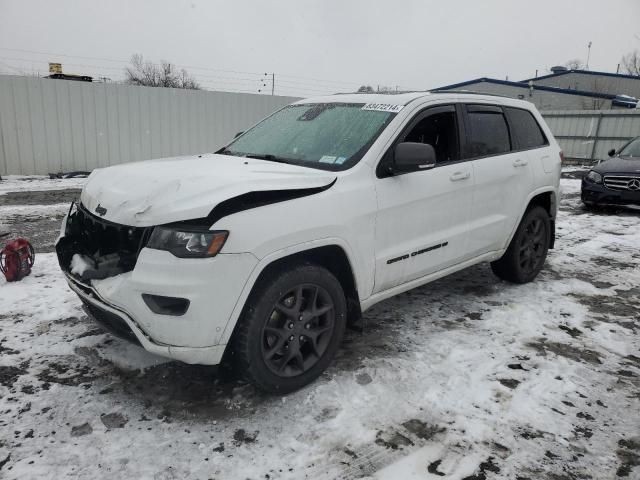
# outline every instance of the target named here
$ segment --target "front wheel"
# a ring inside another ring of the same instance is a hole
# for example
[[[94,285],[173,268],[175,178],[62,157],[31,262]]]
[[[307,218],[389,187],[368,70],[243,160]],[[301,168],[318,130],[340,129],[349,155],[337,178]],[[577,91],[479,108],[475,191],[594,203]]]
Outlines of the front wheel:
[[[583,206],[586,211],[593,212],[598,210],[599,208],[600,207],[596,204],[592,202],[583,201]]]
[[[308,264],[269,273],[257,284],[249,299],[234,335],[233,348],[234,362],[240,373],[262,390],[273,393],[287,393],[298,389],[313,381],[327,368],[337,351],[344,333],[347,309],[345,296],[340,283],[333,274],[319,266]]]
[[[500,278],[515,283],[526,283],[531,281],[538,275],[544,264],[550,243],[550,216],[544,208],[536,206],[526,212],[504,256],[491,264],[492,271]]]

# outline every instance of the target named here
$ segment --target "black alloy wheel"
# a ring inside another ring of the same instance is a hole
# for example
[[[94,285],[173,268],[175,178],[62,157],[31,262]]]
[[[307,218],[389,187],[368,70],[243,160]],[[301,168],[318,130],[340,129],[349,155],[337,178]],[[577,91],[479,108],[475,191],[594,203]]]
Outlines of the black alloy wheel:
[[[491,263],[492,271],[501,279],[520,284],[532,281],[543,268],[551,240],[551,220],[549,214],[545,208],[539,206],[535,206],[526,211],[504,255],[498,260]]]
[[[238,373],[264,391],[272,393],[287,393],[298,389],[312,382],[328,367],[338,351],[345,330],[347,313],[347,303],[341,283],[331,272],[322,266],[308,263],[270,267],[257,281],[246,303],[242,314],[235,329],[230,347],[225,354],[234,365]]]
[[[520,267],[526,276],[529,276],[540,269],[546,255],[548,239],[548,233],[542,219],[534,216],[524,228],[524,232],[520,239],[519,252],[519,260]]]
[[[313,367],[326,352],[332,336],[335,324],[335,310],[333,301],[327,291],[319,285],[311,284],[302,284],[284,294],[275,304],[263,329],[262,340],[262,354],[265,363],[274,374],[284,377],[293,377],[304,373]]]

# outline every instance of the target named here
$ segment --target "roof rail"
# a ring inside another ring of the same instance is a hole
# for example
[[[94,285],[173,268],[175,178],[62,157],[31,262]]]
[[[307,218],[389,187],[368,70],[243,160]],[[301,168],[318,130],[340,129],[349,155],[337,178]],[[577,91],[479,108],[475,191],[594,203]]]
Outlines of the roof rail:
[[[432,93],[428,90],[402,90],[404,91],[374,92],[357,92],[359,91],[353,92],[336,92],[330,95],[352,95],[356,94],[369,95],[391,95],[389,96],[398,95],[412,93]]]
[[[440,94],[468,94],[481,95],[512,99],[514,98],[509,96],[493,93],[488,93],[476,91],[468,90],[441,90],[437,89],[429,91],[429,93]]]

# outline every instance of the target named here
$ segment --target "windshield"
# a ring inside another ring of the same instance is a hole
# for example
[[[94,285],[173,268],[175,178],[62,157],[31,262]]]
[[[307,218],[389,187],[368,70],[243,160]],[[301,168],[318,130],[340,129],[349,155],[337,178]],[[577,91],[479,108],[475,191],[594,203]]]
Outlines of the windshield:
[[[331,103],[289,105],[270,116],[238,138],[219,153],[267,159],[329,170],[342,170],[350,167],[359,161],[377,137],[395,115],[395,113],[370,109],[363,104]]]
[[[629,143],[620,151],[619,156],[632,157],[640,158],[640,137],[633,140]]]

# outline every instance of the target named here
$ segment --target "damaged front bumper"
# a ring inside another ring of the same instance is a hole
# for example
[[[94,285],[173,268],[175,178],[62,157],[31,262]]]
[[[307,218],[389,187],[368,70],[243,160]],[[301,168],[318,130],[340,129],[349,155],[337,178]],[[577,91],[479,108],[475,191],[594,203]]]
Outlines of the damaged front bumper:
[[[70,287],[80,298],[84,304],[87,312],[90,316],[106,329],[119,337],[139,345],[149,352],[168,358],[192,364],[198,364],[215,365],[220,363],[226,346],[218,345],[207,347],[184,347],[157,343],[144,331],[140,327],[131,316],[101,299],[95,290],[79,283],[69,274],[65,274]]]
[[[225,349],[221,340],[246,282],[258,261],[252,254],[219,254],[213,258],[193,259],[178,258],[168,252],[140,246],[140,250],[132,253],[126,241],[110,251],[108,255],[121,254],[126,258],[125,263],[110,264],[109,271],[113,274],[104,278],[101,272],[87,276],[71,272],[71,259],[75,254],[92,255],[95,245],[88,250],[82,246],[98,240],[90,238],[81,239],[81,232],[71,231],[66,219],[56,246],[61,267],[71,288],[82,300],[89,314],[108,329],[126,339],[139,344],[149,352],[188,363],[207,364],[219,364]],[[179,309],[149,301],[149,298],[181,300],[183,306]],[[100,224],[100,219],[91,218],[91,223],[83,223],[82,232],[95,227],[94,222]],[[117,238],[107,232],[105,238]]]

